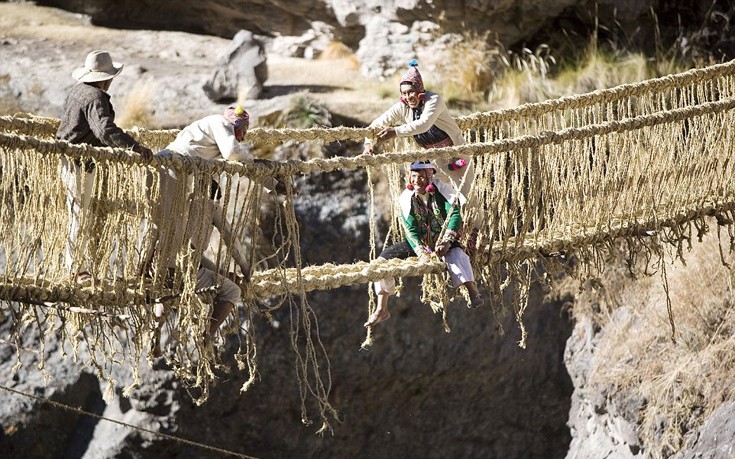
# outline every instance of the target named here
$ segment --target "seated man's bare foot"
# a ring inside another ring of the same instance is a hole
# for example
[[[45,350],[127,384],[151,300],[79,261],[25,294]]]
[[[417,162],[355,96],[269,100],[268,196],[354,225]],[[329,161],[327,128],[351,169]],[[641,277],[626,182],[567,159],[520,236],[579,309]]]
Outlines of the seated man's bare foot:
[[[389,311],[384,309],[385,310],[376,310],[369,318],[367,322],[365,322],[364,327],[370,327],[375,325],[390,318],[390,315]]]

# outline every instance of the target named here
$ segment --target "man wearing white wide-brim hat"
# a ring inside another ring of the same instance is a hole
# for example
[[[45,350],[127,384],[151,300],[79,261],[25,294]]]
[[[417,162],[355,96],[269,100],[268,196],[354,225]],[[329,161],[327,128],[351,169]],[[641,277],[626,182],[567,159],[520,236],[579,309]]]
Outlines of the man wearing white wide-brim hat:
[[[123,64],[114,62],[108,52],[97,50],[89,53],[83,66],[72,71],[72,77],[80,82],[70,90],[55,138],[74,144],[86,144],[97,146],[128,148],[147,159],[152,157],[152,150],[140,144],[115,124],[115,115],[108,92],[113,79],[123,70]],[[80,217],[89,209],[95,177],[94,170],[95,166],[92,160],[81,161],[62,158],[63,166],[62,177],[67,189],[67,206],[70,218],[66,251],[66,267],[71,272],[78,249],[79,220],[90,223],[93,219]],[[80,266],[75,266],[79,280],[86,280],[90,275]]]
[[[148,158],[152,155],[151,150],[144,146],[139,144],[129,135],[116,125],[114,121],[115,115],[108,91],[114,77],[120,74],[123,68],[123,64],[112,61],[110,54],[105,51],[93,51],[88,54],[85,61],[85,65],[74,70],[71,75],[81,83],[75,85],[67,97],[61,122],[56,135],[57,139],[76,144],[82,143],[97,146],[128,148]]]

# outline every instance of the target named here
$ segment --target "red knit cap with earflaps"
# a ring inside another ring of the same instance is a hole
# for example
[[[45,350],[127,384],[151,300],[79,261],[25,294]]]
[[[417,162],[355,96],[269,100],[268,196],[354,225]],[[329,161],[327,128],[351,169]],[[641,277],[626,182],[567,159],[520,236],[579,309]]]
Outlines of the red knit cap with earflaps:
[[[415,58],[408,63],[409,67],[408,71],[404,74],[400,82],[399,86],[405,83],[409,83],[415,88],[418,93],[424,93],[425,90],[423,82],[422,77],[418,69],[418,63]]]

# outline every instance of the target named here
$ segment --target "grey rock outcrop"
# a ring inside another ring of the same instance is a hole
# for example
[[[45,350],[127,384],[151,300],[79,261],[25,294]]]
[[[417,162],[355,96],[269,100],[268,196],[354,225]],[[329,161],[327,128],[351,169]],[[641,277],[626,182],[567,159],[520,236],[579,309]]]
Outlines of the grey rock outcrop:
[[[575,388],[572,398],[568,424],[573,438],[566,459],[583,459],[592,457],[629,458],[642,458],[647,457],[643,451],[636,433],[636,421],[633,415],[640,406],[640,401],[609,399],[606,395],[595,388],[588,388],[587,381],[594,366],[594,354],[600,340],[600,336],[589,318],[581,318],[576,321],[574,329],[567,343],[564,359]],[[631,313],[626,309],[619,309],[613,314],[623,316]]]
[[[247,99],[257,99],[263,91],[263,84],[268,78],[268,71],[266,53],[262,42],[257,39],[250,31],[241,30],[235,36],[223,55],[217,62],[213,75],[205,82],[203,89],[208,98],[214,102],[225,103],[237,100],[243,97]]]
[[[434,44],[438,30],[438,26],[428,21],[420,21],[413,23],[411,27],[398,22],[392,22],[382,16],[375,16],[366,24],[366,36],[361,40],[357,55],[361,63],[361,73],[365,76],[371,78],[383,78],[388,77],[399,71],[407,69],[407,62],[411,59],[427,53],[421,52]]]
[[[728,391],[732,380],[729,365],[719,363],[710,370],[694,365],[689,369],[683,361],[706,362],[710,357],[707,347],[688,343],[686,336],[698,336],[690,340],[717,343],[731,339],[729,330],[721,336],[700,329],[699,317],[709,315],[727,323],[731,309],[729,280],[732,272],[723,267],[717,254],[718,236],[708,232],[685,257],[686,263],[676,264],[666,270],[676,332],[674,341],[666,332],[654,339],[651,334],[666,327],[660,313],[666,300],[659,283],[643,276],[633,279],[624,261],[609,262],[595,290],[601,295],[582,293],[576,297],[574,309],[575,326],[567,342],[564,360],[574,386],[568,423],[572,439],[566,459],[603,458],[622,458],[731,459],[735,450],[735,403],[718,391]],[[683,404],[689,393],[700,393],[702,387],[714,387],[697,403]],[[683,311],[696,311],[697,319],[691,322],[685,318]],[[665,387],[675,387],[670,395]],[[687,352],[676,353],[686,345]],[[709,310],[706,304],[717,304]],[[655,351],[660,344],[662,352]]]
[[[674,459],[690,459],[694,458],[699,459],[711,458],[716,459],[727,459],[735,457],[735,412],[735,403],[731,402],[725,402],[714,410],[696,435],[688,441],[685,449],[671,458]]]
[[[633,43],[652,44],[654,19],[649,12],[660,3],[655,0],[506,0],[480,1],[440,0],[403,0],[399,2],[380,0],[330,0],[285,2],[277,0],[239,1],[218,0],[206,2],[184,0],[175,2],[163,1],[145,5],[131,0],[100,0],[93,2],[74,0],[45,0],[37,3],[89,14],[96,25],[120,27],[176,30],[210,34],[229,38],[242,29],[250,30],[257,34],[273,37],[301,37],[309,35],[311,30],[329,29],[332,36],[360,54],[367,74],[378,76],[391,73],[420,51],[410,43],[417,38],[412,35],[417,23],[430,22],[441,29],[441,34],[488,33],[505,46],[532,41],[540,34],[549,36],[562,29],[568,34],[584,37],[599,24],[600,30],[620,30]],[[395,56],[396,62],[383,60],[385,56]],[[373,42],[382,47],[378,50]]]
[[[310,59],[318,58],[322,53],[334,39],[334,27],[320,21],[316,21],[312,23],[313,28],[298,36],[281,36],[274,38],[271,42],[270,49],[276,54],[284,56],[296,57]]]

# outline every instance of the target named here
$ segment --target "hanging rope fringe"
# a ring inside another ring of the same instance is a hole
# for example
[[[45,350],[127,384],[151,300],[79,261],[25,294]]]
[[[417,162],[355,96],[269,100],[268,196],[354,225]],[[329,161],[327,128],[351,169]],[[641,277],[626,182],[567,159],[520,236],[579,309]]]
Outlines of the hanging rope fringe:
[[[673,247],[680,258],[695,228],[698,235],[706,230],[709,216],[728,229],[728,251],[735,245],[733,226],[735,219],[735,151],[735,61],[640,83],[498,111],[458,118],[468,144],[425,151],[402,139],[379,145],[381,155],[293,160],[273,163],[209,161],[197,158],[157,157],[148,162],[126,150],[76,145],[54,141],[58,120],[25,114],[0,117],[0,298],[0,314],[18,322],[10,339],[17,343],[29,327],[48,333],[61,327],[64,338],[75,346],[84,338],[97,357],[89,362],[113,385],[111,365],[128,364],[136,371],[141,356],[152,350],[162,329],[174,345],[170,360],[179,377],[186,380],[196,402],[204,402],[218,362],[211,344],[202,339],[209,324],[209,297],[195,290],[197,268],[206,256],[223,275],[233,271],[231,248],[221,240],[209,246],[194,243],[211,232],[212,202],[209,195],[212,177],[218,179],[223,194],[219,202],[235,239],[243,241],[254,271],[251,282],[241,284],[247,317],[289,305],[304,423],[309,423],[304,400],[309,393],[318,400],[322,432],[337,415],[329,402],[331,376],[329,360],[319,338],[317,319],[306,299],[307,292],[376,281],[388,277],[424,276],[424,299],[446,318],[447,295],[443,262],[421,263],[417,260],[375,260],[345,265],[302,266],[293,191],[288,192],[283,203],[269,208],[260,183],[272,176],[290,186],[293,175],[367,168],[371,190],[382,177],[393,199],[401,192],[406,163],[431,158],[444,168],[442,161],[459,155],[474,160],[475,176],[463,178],[471,185],[462,218],[473,225],[470,256],[477,279],[492,294],[497,305],[504,290],[514,288],[513,310],[521,331],[519,345],[525,346],[524,313],[531,283],[545,275],[564,271],[580,280],[593,279],[604,270],[606,254],[619,250],[621,240],[631,264],[640,259],[646,269],[660,267],[664,282],[663,246]],[[247,131],[250,143],[359,141],[376,136],[371,128],[255,129]],[[244,391],[257,379],[256,353],[251,329],[235,358],[250,373]],[[133,129],[131,135],[155,149],[164,149],[177,131]],[[399,209],[392,203],[386,241],[404,238]],[[116,329],[122,316],[132,342],[126,348]],[[375,255],[374,201],[371,197],[371,260]],[[255,300],[282,297],[268,310]],[[90,272],[92,280],[78,284],[76,273]],[[85,202],[73,201],[84,190]],[[268,220],[273,228],[260,228]]]

